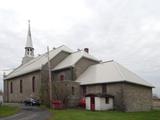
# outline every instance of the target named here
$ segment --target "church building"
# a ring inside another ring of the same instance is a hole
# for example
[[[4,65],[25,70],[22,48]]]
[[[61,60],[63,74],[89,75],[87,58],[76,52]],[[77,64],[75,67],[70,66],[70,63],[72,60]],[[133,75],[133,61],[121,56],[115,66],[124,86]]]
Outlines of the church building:
[[[67,107],[76,107],[79,105],[80,99],[90,96],[93,98],[91,102],[94,104],[94,98],[97,96],[107,98],[112,95],[113,101],[113,105],[114,109],[128,112],[137,111],[147,111],[151,110],[152,106],[152,90],[153,86],[149,83],[144,80],[137,75],[113,60],[109,61],[102,62],[97,58],[91,55],[88,48],[84,48],[84,50],[79,50],[75,51],[64,45],[54,48],[48,52],[34,57],[34,48],[32,42],[31,32],[30,27],[30,21],[28,27],[27,41],[25,47],[25,54],[20,65],[11,72],[8,75],[4,76],[4,102],[22,102],[28,98],[31,97],[38,99],[45,104],[49,104],[49,76],[48,59],[49,59],[51,74],[52,98],[54,100],[61,100],[65,103]]]

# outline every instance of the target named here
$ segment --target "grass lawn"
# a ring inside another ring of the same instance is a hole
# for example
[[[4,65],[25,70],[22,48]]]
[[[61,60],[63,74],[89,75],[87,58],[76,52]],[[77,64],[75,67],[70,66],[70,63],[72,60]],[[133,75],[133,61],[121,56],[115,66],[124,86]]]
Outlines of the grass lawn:
[[[12,115],[18,112],[19,110],[19,108],[17,107],[5,106],[1,105],[3,106],[0,106],[0,117],[4,117]]]
[[[74,109],[68,109],[66,110],[51,110],[51,111],[53,114],[52,118],[49,120],[160,120],[160,110],[155,110],[148,112],[137,112],[129,113],[121,112],[111,111],[95,112],[82,110]]]

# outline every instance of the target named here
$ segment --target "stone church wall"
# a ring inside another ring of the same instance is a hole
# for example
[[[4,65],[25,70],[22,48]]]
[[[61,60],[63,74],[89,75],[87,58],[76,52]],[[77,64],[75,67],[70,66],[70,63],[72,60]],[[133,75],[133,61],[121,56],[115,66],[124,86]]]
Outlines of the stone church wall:
[[[99,62],[95,61],[85,58],[80,59],[77,63],[76,63],[74,67],[66,68],[59,70],[55,71],[52,73],[53,83],[56,82],[54,83],[59,83],[59,87],[60,86],[62,85],[62,87],[64,83],[67,84],[67,87],[65,86],[66,89],[72,89],[73,85],[75,87],[73,88],[77,91],[79,91],[79,92],[75,94],[77,95],[72,95],[69,97],[68,106],[70,107],[74,107],[78,105],[81,95],[80,94],[80,87],[79,83],[74,82],[76,79],[78,77],[90,66],[94,64],[96,64]],[[60,79],[60,75],[64,75],[64,79],[62,82]],[[54,90],[53,91],[54,93]]]
[[[48,70],[48,63],[44,65],[43,66],[41,72],[41,77],[42,81],[40,93],[40,96],[43,103],[49,105],[49,97],[48,82],[48,73],[49,75]],[[52,59],[51,58],[50,63],[51,69],[52,69],[63,60],[70,54],[68,53],[63,51],[61,52]]]
[[[53,99],[56,100],[63,100],[64,104],[65,102],[66,107],[77,107],[79,105],[80,97],[80,87],[79,83],[73,81],[67,80],[63,81],[54,81],[53,84]],[[65,100],[64,97],[64,96],[66,96]]]
[[[78,61],[75,65],[74,70],[74,75],[75,73],[74,77],[74,80],[78,78],[89,66],[99,63],[96,61],[94,61],[83,57],[83,58]]]
[[[29,97],[33,97],[39,99],[39,92],[41,84],[40,73],[38,70],[37,72],[33,72],[29,74],[24,75],[19,77],[8,80],[7,79],[8,85],[8,101],[6,102],[22,102],[28,98]],[[32,88],[32,78],[35,77],[35,90],[33,93]],[[20,80],[22,80],[22,94],[20,91]],[[13,92],[11,94],[11,81],[12,83]]]

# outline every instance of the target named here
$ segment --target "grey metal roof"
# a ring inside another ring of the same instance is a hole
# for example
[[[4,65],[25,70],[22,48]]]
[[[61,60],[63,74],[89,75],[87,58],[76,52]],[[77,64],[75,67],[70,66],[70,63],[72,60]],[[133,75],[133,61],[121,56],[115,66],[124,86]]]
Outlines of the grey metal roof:
[[[32,60],[28,62],[25,64],[21,65],[14,70],[5,77],[5,79],[9,79],[15,77],[28,73],[38,70],[40,70],[42,66],[43,65],[47,63],[48,61],[48,55],[49,54],[45,53],[42,55],[38,56]],[[50,54],[49,58],[51,59],[55,57],[56,55],[62,51],[65,51],[71,53],[73,52],[71,49],[63,45],[64,46],[61,46],[55,49],[51,50],[49,56]]]
[[[77,62],[79,60],[83,57],[96,61],[100,61],[98,59],[91,55],[83,51],[79,51],[75,52],[71,54],[65,59],[56,66],[53,70],[53,71],[65,68],[69,67],[73,67]]]
[[[116,62],[112,61],[108,61],[110,62],[106,62],[90,66],[85,72],[80,75],[80,77],[75,81],[80,82],[81,85],[97,84],[106,83],[123,82],[127,82],[141,85],[150,87],[154,87],[152,85],[135,74]]]

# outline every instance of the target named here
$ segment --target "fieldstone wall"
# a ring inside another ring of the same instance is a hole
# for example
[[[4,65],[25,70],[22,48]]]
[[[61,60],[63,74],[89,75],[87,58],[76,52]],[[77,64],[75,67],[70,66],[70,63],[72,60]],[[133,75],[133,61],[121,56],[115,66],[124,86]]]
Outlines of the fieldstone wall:
[[[53,83],[54,84],[53,87],[55,84],[60,87],[58,88],[62,88],[62,87],[67,90],[71,90],[73,86],[75,90],[75,95],[72,95],[71,92],[73,91],[70,91],[70,93],[68,101],[68,106],[71,107],[75,107],[79,104],[80,96],[81,98],[80,91],[80,87],[79,83],[75,82],[74,82],[78,76],[82,74],[88,67],[99,62],[91,60],[89,59],[83,58],[79,60],[75,65],[75,67],[64,68],[64,69],[59,70],[55,71],[52,73]],[[60,80],[60,75],[64,75],[65,77],[63,81]],[[54,91],[55,93],[55,89],[53,89],[53,96],[55,96]]]
[[[8,81],[6,80],[5,79],[3,85],[4,83],[4,91],[3,95],[4,93],[3,98],[4,102],[8,102],[8,91],[9,93],[8,88]]]
[[[98,62],[89,59],[83,58],[79,60],[75,65],[75,67],[72,67],[66,68],[59,70],[55,71],[52,73],[52,77],[54,81],[58,81],[60,80],[60,76],[61,74],[65,76],[65,78],[63,79],[68,80],[75,81],[78,76],[80,75],[90,66],[97,63]]]
[[[42,102],[43,103],[47,105],[49,105],[49,92],[48,87],[49,89],[48,84],[48,78],[49,80],[48,75],[49,77],[48,68],[48,63],[42,66],[41,75],[42,82],[41,86],[40,95]],[[50,60],[50,65],[51,69],[52,69],[63,60],[71,53],[68,53],[64,51],[63,51],[61,52],[54,57],[54,58]],[[53,76],[51,77],[53,78]],[[53,79],[51,80],[53,81]]]
[[[86,94],[93,94],[102,93],[102,89],[101,85],[89,85],[91,86],[86,86]]]
[[[115,96],[114,97],[114,107],[116,110],[120,110],[124,111],[123,97],[122,90],[122,83],[116,83],[112,84],[106,84],[106,92],[104,93],[111,95]],[[98,93],[102,93],[102,88],[103,84],[98,84],[100,85],[90,85],[86,86],[86,94],[90,94],[90,93],[94,94]],[[81,89],[83,89],[82,87]]]
[[[54,81],[52,86],[54,87],[52,87],[53,91],[53,99],[56,100],[63,100],[63,101],[66,105],[66,107],[77,107],[79,103],[80,99],[80,87],[79,83],[69,80],[64,80],[66,81]],[[63,97],[66,96],[65,98]]]
[[[83,57],[84,58],[81,58],[75,65],[73,73],[74,71],[74,80],[76,80],[88,67],[95,64],[99,63],[99,62],[91,60],[92,59],[88,59]]]
[[[8,99],[7,97],[8,101],[6,102],[23,102],[26,98],[31,97],[33,97],[39,99],[39,91],[41,86],[40,71],[36,71],[38,72],[33,72],[29,74],[27,74],[23,76],[17,77],[19,78],[15,78],[8,80],[7,79],[8,85],[8,97],[7,95]],[[35,77],[35,90],[33,93],[32,88],[32,78]],[[20,80],[22,80],[22,93],[20,93]],[[12,83],[13,92],[11,94],[11,81]]]
[[[106,85],[107,89],[107,92],[106,93],[110,95],[113,95],[114,97],[114,107],[116,110],[125,111],[125,106],[123,100],[124,100],[123,95],[123,83],[114,83],[112,84],[108,84]]]
[[[61,70],[53,72],[52,75],[53,81],[60,81],[60,75],[64,75],[64,80],[69,80],[73,81],[73,73],[72,75],[73,71],[72,73],[72,67],[70,68],[68,68]]]
[[[124,84],[124,88],[123,92],[124,91],[123,95],[124,97],[125,111],[129,112],[138,111],[147,111],[151,110],[152,106],[152,88],[148,87],[146,87],[138,85],[126,83]]]
[[[118,83],[106,84],[106,94],[113,95],[114,97],[114,108],[117,110],[128,112],[143,111],[147,111],[151,110],[152,106],[152,88],[147,87],[134,84],[122,82]],[[100,85],[90,85],[86,86],[86,94],[93,93],[102,93],[102,86],[105,86],[101,84],[102,85],[98,84]],[[83,88],[81,85],[81,92]],[[81,95],[82,97],[82,94]]]

